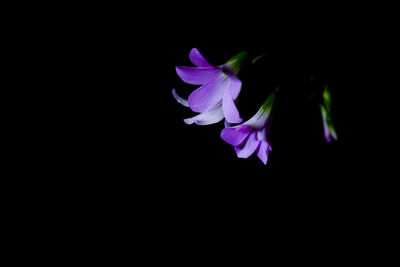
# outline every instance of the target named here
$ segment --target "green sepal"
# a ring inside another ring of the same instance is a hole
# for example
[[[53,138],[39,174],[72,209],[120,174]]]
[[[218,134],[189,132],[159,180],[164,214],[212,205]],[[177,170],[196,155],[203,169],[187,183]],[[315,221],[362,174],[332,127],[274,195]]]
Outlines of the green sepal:
[[[266,56],[266,54],[262,54],[256,57],[252,60],[251,64],[255,64],[258,60]]]
[[[280,88],[279,84],[276,89],[271,93],[261,107],[261,111],[264,113],[268,113],[268,115],[271,111],[274,103],[275,97],[276,99],[276,94]]]
[[[323,100],[324,105],[326,108],[327,113],[330,113],[332,106],[331,94],[330,93],[328,89],[328,86],[326,85],[322,94]]]
[[[327,126],[331,134],[336,135],[336,131],[334,126],[333,123],[331,115],[327,111],[326,107],[324,105],[320,104],[320,107],[322,115],[325,119]]]
[[[244,59],[247,57],[248,53],[249,52],[243,51],[233,57],[227,61],[224,65],[229,67],[234,74],[237,75],[240,70],[241,66],[242,67]]]

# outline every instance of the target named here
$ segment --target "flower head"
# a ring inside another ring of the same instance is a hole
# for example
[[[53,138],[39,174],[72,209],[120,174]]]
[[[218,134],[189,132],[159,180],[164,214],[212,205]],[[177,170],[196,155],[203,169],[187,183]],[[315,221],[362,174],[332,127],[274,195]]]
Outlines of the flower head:
[[[325,138],[328,143],[331,142],[332,138],[337,141],[337,136],[332,120],[330,113],[331,113],[331,109],[332,103],[330,93],[327,86],[325,86],[325,88],[323,92],[323,104],[320,104],[321,113],[322,117],[324,133]]]
[[[268,98],[256,114],[252,118],[240,125],[233,127],[228,127],[222,130],[221,135],[222,139],[233,146],[239,158],[247,158],[255,152],[262,162],[265,164],[267,163],[269,151],[273,150],[268,140],[270,128],[270,114],[275,97],[275,91]]]
[[[185,119],[185,123],[190,124],[195,123],[199,125],[204,125],[216,123],[224,119],[230,123],[238,123],[242,122],[238,111],[234,102],[240,93],[242,83],[236,76],[243,58],[245,56],[245,52],[240,53],[221,66],[215,67],[208,63],[196,48],[193,48],[189,55],[189,60],[197,67],[187,67],[179,66],[175,68],[178,75],[184,82],[195,85],[201,85],[198,89],[191,93],[187,100],[177,95],[174,88],[172,92],[175,99],[184,106],[189,107],[192,111],[201,113],[193,118]]]

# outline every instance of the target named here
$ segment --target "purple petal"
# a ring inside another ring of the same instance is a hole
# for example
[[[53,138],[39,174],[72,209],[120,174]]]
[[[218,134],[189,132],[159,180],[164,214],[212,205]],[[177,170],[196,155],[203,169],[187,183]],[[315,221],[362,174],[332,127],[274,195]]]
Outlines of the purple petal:
[[[337,141],[337,136],[335,132],[330,131],[331,135],[332,138]]]
[[[248,125],[257,130],[267,127],[267,126],[269,115],[268,113],[264,113],[261,108],[252,118],[245,122],[246,125]]]
[[[325,112],[322,112],[323,122],[324,135],[327,142],[330,143],[331,141],[331,137],[330,133],[326,120],[326,116]]]
[[[235,100],[238,96],[240,92],[242,84],[242,82],[233,75],[231,74],[227,74],[229,77],[231,81],[230,89],[232,93],[232,98]]]
[[[224,126],[225,128],[229,128],[232,127],[230,123],[226,120],[224,122]]]
[[[186,124],[190,124],[194,123],[198,125],[208,125],[220,122],[222,119],[223,121],[224,116],[221,104],[219,104],[213,109],[207,112],[203,113],[200,114],[194,117],[183,120]]]
[[[257,139],[263,141],[267,141],[267,127],[263,127],[263,128],[257,131]]]
[[[252,130],[252,128],[246,125],[241,125],[236,127],[230,128],[226,128],[221,131],[221,133],[220,137],[226,142],[234,146],[240,145],[247,137],[250,133]]]
[[[257,148],[260,142],[261,141],[257,140],[256,134],[257,134],[254,130],[248,137],[248,138],[243,147],[239,146],[235,146],[235,150],[239,158],[248,158],[251,154],[255,153],[254,152]]]
[[[238,123],[242,122],[242,118],[240,118],[239,112],[236,107],[233,99],[231,87],[232,87],[232,83],[231,81],[229,85],[226,89],[223,96],[222,105],[225,117],[228,122],[233,123]]]
[[[181,104],[186,107],[188,107],[188,100],[181,97],[177,94],[175,89],[173,89],[172,92],[173,96],[177,102]]]
[[[270,145],[265,141],[261,141],[261,145],[260,143],[258,150],[257,155],[259,158],[264,164],[265,165],[267,164],[269,151],[272,150]]]
[[[218,75],[215,79],[205,84],[196,90],[189,96],[188,101],[189,107],[195,112],[206,112],[210,110],[217,104],[222,100],[224,92],[226,88],[229,84],[229,79],[225,78],[225,75]]]
[[[200,53],[197,49],[198,48],[193,48],[190,52],[189,57],[190,61],[195,65],[199,67],[213,67],[212,65],[208,63],[205,59]]]
[[[187,83],[196,85],[200,85],[204,84],[213,79],[221,73],[221,71],[213,67],[205,68],[185,67],[181,66],[177,66],[176,71],[178,75],[183,81]]]

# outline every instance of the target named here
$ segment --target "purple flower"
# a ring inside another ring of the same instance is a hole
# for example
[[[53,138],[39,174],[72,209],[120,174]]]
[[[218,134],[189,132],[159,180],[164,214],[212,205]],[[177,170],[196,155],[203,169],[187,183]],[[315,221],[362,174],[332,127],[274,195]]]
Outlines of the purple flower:
[[[332,120],[330,113],[331,113],[332,106],[332,102],[330,93],[328,89],[328,86],[325,86],[322,96],[323,96],[323,102],[320,106],[323,124],[324,134],[326,140],[329,144],[332,140],[332,138],[337,141],[337,135]]]
[[[327,142],[329,143],[332,141],[332,137],[335,140],[337,140],[337,135],[331,120],[331,116],[327,113],[326,108],[322,105],[320,106],[321,110],[322,117],[323,123],[324,135]]]
[[[221,138],[226,142],[233,146],[239,158],[247,158],[255,152],[262,162],[266,165],[268,158],[269,151],[273,150],[272,149],[268,139],[270,128],[270,122],[269,117],[275,96],[275,91],[268,98],[256,114],[252,118],[240,125],[223,129],[221,133]]]
[[[240,67],[240,64],[245,54],[245,51],[239,54],[221,66],[215,67],[208,63],[195,47],[190,51],[189,60],[197,67],[185,67],[179,66],[175,68],[178,75],[184,82],[195,85],[202,85],[192,93],[187,100],[177,95],[174,88],[172,92],[175,99],[183,105],[200,114],[192,118],[184,119],[185,123],[190,124],[195,123],[199,125],[206,125],[219,122],[225,118],[228,123],[238,123],[243,122],[234,103],[240,92],[242,84],[240,80],[235,77]]]

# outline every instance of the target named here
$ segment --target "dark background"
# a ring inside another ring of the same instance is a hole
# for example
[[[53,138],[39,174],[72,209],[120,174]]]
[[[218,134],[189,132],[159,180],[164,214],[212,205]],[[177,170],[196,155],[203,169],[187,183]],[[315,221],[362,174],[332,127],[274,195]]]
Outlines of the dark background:
[[[369,41],[366,30],[353,21],[351,10],[332,7],[297,7],[285,8],[273,6],[262,8],[250,5],[239,8],[204,4],[180,9],[168,7],[147,8],[104,6],[75,8],[68,19],[65,40],[67,98],[73,106],[69,114],[75,117],[73,131],[82,129],[81,133],[74,133],[80,144],[88,143],[87,152],[105,156],[104,161],[112,170],[116,164],[125,171],[149,164],[157,166],[173,177],[189,177],[193,174],[208,174],[205,179],[225,181],[236,180],[273,181],[286,173],[297,183],[295,176],[307,176],[318,181],[344,168],[355,152],[352,148],[357,114],[352,101],[358,97],[363,64],[361,43]],[[212,64],[219,65],[234,55],[246,49],[252,58],[262,53],[268,55],[253,66],[249,66],[242,71],[241,78],[244,82],[239,108],[245,120],[251,117],[276,85],[281,83],[283,94],[276,107],[272,141],[274,149],[265,168],[255,156],[245,160],[236,158],[233,148],[219,139],[222,124],[203,127],[185,125],[182,119],[195,115],[175,102],[171,95],[172,88],[176,88],[179,94],[187,97],[195,87],[183,83],[175,74],[175,65],[190,65],[188,54],[192,47],[197,47]],[[324,141],[320,114],[316,103],[304,101],[304,95],[310,93],[313,88],[321,88],[325,83],[329,85],[333,97],[334,119],[339,138],[338,142],[328,144]],[[310,83],[311,76],[317,77],[314,82]],[[140,17],[135,12],[144,13]],[[149,171],[159,170],[150,167]]]
[[[186,244],[202,240],[212,247],[214,238],[232,242],[271,235],[298,236],[300,240],[308,240],[307,234],[323,232],[323,239],[342,240],[349,232],[360,237],[364,230],[359,218],[373,209],[379,192],[372,190],[377,180],[364,174],[366,166],[371,166],[369,125],[363,107],[368,106],[359,95],[371,94],[370,84],[375,77],[369,69],[371,57],[365,44],[371,41],[374,24],[363,16],[362,7],[354,8],[342,5],[267,5],[199,3],[195,5],[164,3],[145,6],[135,5],[85,5],[68,7],[61,27],[56,30],[51,44],[55,66],[53,79],[56,86],[51,91],[54,114],[47,115],[56,126],[46,136],[55,142],[49,151],[46,172],[61,178],[43,182],[43,188],[51,188],[55,198],[62,198],[54,207],[60,214],[57,218],[67,224],[66,232],[80,239],[83,232],[88,240],[101,242],[114,235],[140,238],[143,250],[156,244],[165,248],[176,242],[180,243],[174,248],[191,253]],[[242,69],[243,88],[238,106],[244,121],[250,118],[277,84],[281,85],[282,97],[277,101],[272,130],[272,150],[266,167],[254,154],[248,159],[238,159],[232,147],[219,138],[223,124],[202,126],[184,124],[182,119],[195,115],[174,100],[171,94],[172,87],[186,98],[194,88],[182,82],[174,71],[177,65],[191,66],[188,55],[193,47],[197,47],[210,63],[218,65],[245,49],[253,57],[266,54],[256,65]],[[326,82],[331,90],[334,109],[333,117],[339,140],[328,145],[324,139],[320,111],[313,101],[303,101],[312,86],[319,89]],[[310,84],[310,76],[316,76],[316,81]]]

